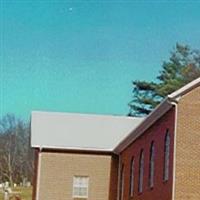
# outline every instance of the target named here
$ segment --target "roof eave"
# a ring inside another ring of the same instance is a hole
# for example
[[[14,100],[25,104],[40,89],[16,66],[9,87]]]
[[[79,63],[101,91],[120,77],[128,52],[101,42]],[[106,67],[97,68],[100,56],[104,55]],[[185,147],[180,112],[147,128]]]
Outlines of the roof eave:
[[[167,97],[163,102],[156,107],[155,110],[152,111],[137,127],[122,141],[120,142],[114,150],[114,153],[118,154],[122,151],[128,146],[135,140],[145,132],[150,126],[164,114],[173,106]]]
[[[54,146],[48,146],[32,145],[31,147],[35,149],[40,149],[41,151],[45,149],[59,150],[68,151],[75,151],[90,152],[88,151],[93,152],[98,152],[113,153],[113,149],[103,149],[99,148],[85,147],[70,147]]]
[[[178,101],[181,97],[182,96],[184,95],[193,89],[199,86],[200,86],[200,77],[196,79],[186,85],[174,92],[168,95],[168,99],[172,100],[176,100]]]

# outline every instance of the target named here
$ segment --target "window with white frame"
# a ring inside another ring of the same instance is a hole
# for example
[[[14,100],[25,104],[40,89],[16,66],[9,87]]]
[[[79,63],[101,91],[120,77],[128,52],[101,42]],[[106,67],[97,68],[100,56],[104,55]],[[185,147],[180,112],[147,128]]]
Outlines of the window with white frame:
[[[88,191],[89,181],[89,177],[85,176],[74,176],[73,181],[73,198],[88,198]]]

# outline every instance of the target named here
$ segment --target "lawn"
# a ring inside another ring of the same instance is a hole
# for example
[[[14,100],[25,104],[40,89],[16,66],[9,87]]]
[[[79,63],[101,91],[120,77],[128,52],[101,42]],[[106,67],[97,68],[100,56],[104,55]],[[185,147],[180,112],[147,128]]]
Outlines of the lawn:
[[[24,188],[26,187],[16,187],[18,188],[14,188],[13,191],[15,192],[19,192],[19,194],[22,200],[31,200],[32,198],[32,188],[30,187],[26,188],[28,187]],[[1,192],[0,194],[0,200],[5,200],[3,199],[3,195]]]

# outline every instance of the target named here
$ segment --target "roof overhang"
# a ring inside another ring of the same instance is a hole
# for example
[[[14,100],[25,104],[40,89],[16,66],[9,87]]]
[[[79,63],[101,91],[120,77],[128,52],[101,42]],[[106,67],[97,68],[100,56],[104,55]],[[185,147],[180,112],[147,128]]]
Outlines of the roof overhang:
[[[52,150],[52,149],[56,150],[60,151],[58,150],[71,151],[86,151],[101,152],[113,152],[113,149],[109,149],[95,148],[91,148],[83,147],[85,148],[78,147],[74,147],[58,146],[48,145],[50,146],[44,145],[32,145],[32,148],[36,148],[41,150],[41,151],[45,149],[47,149]]]
[[[200,77],[196,79],[184,86],[178,90],[174,92],[169,95],[168,94],[168,99],[174,101],[176,100],[177,101],[184,95],[192,90],[197,87],[200,86]]]
[[[167,97],[162,103],[158,105],[156,109],[149,114],[147,118],[146,118],[130,133],[124,140],[120,142],[114,150],[115,153],[118,154],[122,151],[134,141],[140,136],[156,121],[164,114],[173,106],[168,100]]]

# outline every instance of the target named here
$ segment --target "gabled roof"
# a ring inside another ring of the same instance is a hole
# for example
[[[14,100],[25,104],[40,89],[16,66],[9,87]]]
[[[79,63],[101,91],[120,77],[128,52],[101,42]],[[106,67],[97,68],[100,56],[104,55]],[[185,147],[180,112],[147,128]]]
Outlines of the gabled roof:
[[[125,137],[141,122],[141,118],[124,117],[114,116],[99,115],[83,114],[62,113],[50,112],[40,112],[36,111],[32,112],[31,127],[31,146],[35,148],[48,148],[59,149],[82,150],[103,151],[107,151],[112,152],[119,142]]]
[[[181,97],[189,92],[193,89],[199,86],[200,86],[200,77],[198,78],[179,89],[166,97],[163,102],[162,102],[145,118],[136,128],[132,130],[132,132],[128,135],[118,144],[114,150],[114,152],[118,154],[122,151],[129,145],[133,142],[140,136],[156,121],[164,114],[173,106],[173,103],[171,102],[178,102]]]

